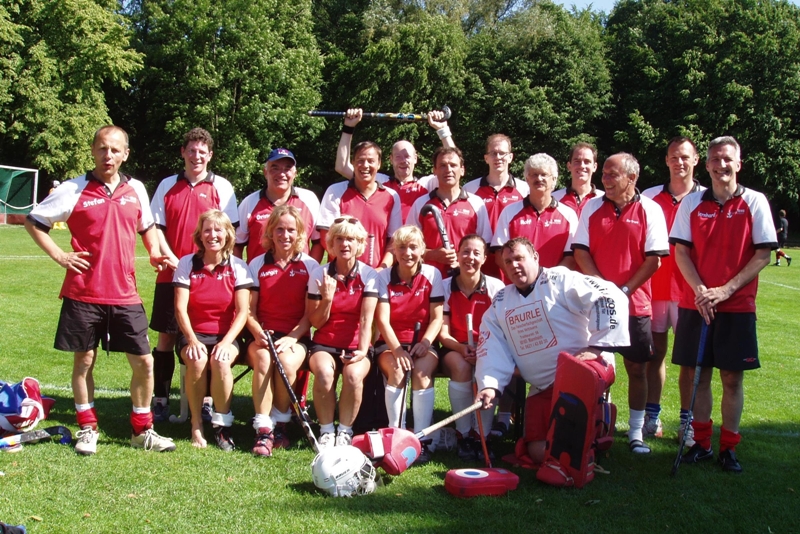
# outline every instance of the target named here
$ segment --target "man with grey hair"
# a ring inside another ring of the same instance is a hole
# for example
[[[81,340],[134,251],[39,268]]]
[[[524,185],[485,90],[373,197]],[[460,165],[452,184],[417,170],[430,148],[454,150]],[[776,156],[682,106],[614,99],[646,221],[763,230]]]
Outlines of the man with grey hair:
[[[670,243],[675,245],[675,260],[686,282],[682,290],[672,361],[691,373],[697,363],[697,352],[703,321],[708,326],[701,373],[697,388],[692,425],[695,443],[684,457],[683,462],[694,463],[712,459],[712,397],[711,386],[712,368],[718,368],[722,385],[720,446],[719,461],[723,470],[738,473],[743,471],[734,451],[741,438],[739,428],[744,402],[743,380],[744,371],[760,367],[756,331],[756,298],[758,273],[769,263],[771,251],[778,245],[769,205],[764,195],[744,187],[738,183],[738,173],[742,167],[740,146],[733,137],[725,136],[711,140],[707,154],[706,168],[712,180],[712,187],[705,191],[690,194],[681,203],[670,234]]]
[[[639,194],[636,185],[639,174],[639,163],[630,153],[617,153],[604,162],[602,180],[606,196],[591,199],[583,209],[572,247],[577,264],[583,273],[610,281],[617,285],[629,298],[629,327],[631,346],[620,350],[629,380],[628,400],[630,411],[628,438],[630,449],[633,453],[645,454],[651,451],[643,441],[643,428],[647,395],[646,367],[648,362],[654,358],[654,353],[650,322],[652,312],[651,303],[650,278],[660,265],[659,257],[669,255],[668,236],[664,216],[660,207],[650,199]]]
[[[578,224],[578,218],[574,210],[558,202],[552,195],[558,176],[558,167],[554,158],[543,152],[529,157],[526,161],[524,169],[526,182],[530,190],[527,197],[506,207],[500,215],[489,249],[495,252],[497,264],[502,266],[501,248],[506,242],[516,237],[527,237],[539,255],[539,263],[544,267],[554,267],[560,264],[574,270],[575,264],[571,247]]]

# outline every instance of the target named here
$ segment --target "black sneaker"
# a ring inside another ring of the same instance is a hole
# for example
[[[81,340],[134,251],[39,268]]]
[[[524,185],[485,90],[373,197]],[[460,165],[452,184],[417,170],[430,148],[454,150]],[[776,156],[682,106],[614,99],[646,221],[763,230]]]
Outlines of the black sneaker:
[[[235,449],[235,445],[230,435],[230,427],[221,426],[219,427],[215,427],[214,431],[215,439],[217,444],[223,451],[227,452],[231,452]]]
[[[497,439],[501,440],[505,438],[508,433],[509,428],[504,422],[500,421],[496,421],[493,425],[489,435],[493,439]]]
[[[791,266],[792,258],[787,256],[786,258],[787,260],[787,266]]]
[[[477,455],[475,449],[475,440],[470,436],[462,437],[457,441],[458,445],[457,454],[459,459],[469,462],[475,462],[477,459]]]
[[[485,463],[485,458],[482,445],[480,439],[473,439],[474,447],[477,460],[482,463]],[[491,448],[491,442],[487,439],[486,444],[487,450],[489,457],[490,462],[492,462],[496,459],[494,453]]]
[[[414,464],[421,465],[428,463],[431,459],[431,452],[429,448],[430,442],[426,441],[427,442],[421,442],[421,449],[420,454],[414,463]]]
[[[724,450],[719,453],[718,461],[722,467],[723,471],[726,471],[734,473],[741,473],[742,469],[741,465],[737,459],[734,450]]]
[[[695,443],[683,457],[681,461],[683,463],[697,463],[713,459],[713,453],[712,449],[704,449],[699,443]]]

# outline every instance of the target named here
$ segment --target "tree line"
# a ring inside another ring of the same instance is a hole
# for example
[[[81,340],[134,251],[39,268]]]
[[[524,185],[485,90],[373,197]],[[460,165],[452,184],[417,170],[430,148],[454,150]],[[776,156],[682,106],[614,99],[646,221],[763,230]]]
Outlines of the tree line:
[[[711,137],[734,134],[743,146],[743,184],[768,193],[774,205],[797,214],[800,189],[800,8],[783,0],[620,0],[610,13],[567,9],[548,0],[294,0],[7,0],[0,5],[0,164],[38,167],[54,180],[80,175],[92,166],[87,146],[96,127],[113,121],[131,134],[131,155],[125,169],[155,188],[159,180],[180,168],[179,147],[183,133],[196,125],[207,128],[215,137],[213,169],[231,180],[240,196],[262,186],[261,165],[271,149],[282,145],[296,152],[301,183],[320,192],[338,178],[332,167],[342,121],[307,117],[308,109],[344,110],[351,106],[382,112],[421,112],[447,105],[453,110],[451,128],[466,157],[467,177],[482,175],[485,137],[500,132],[512,137],[516,158],[511,171],[520,176],[526,156],[543,151],[565,163],[570,145],[580,140],[596,143],[602,157],[621,150],[633,153],[642,164],[641,187],[666,181],[665,145],[674,135],[689,135],[703,152]],[[427,124],[364,120],[356,130],[355,141],[371,139],[388,151],[396,139],[412,140],[420,152],[420,171],[430,170],[428,156],[439,142]]]

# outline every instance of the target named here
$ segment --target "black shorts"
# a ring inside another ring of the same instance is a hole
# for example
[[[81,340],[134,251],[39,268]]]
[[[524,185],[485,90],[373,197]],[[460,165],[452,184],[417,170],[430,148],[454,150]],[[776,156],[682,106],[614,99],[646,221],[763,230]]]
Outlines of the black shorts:
[[[198,341],[206,346],[209,357],[215,345],[221,341],[226,336],[222,335],[215,335],[199,333],[194,333],[198,340]],[[183,333],[179,333],[176,342],[176,349],[178,352],[182,364],[186,364],[183,360],[182,350],[189,344]],[[231,365],[245,364],[245,357],[238,340],[234,339],[231,345],[235,346],[238,351],[238,355]]]
[[[631,346],[615,349],[626,359],[635,363],[646,363],[655,358],[651,328],[651,320],[650,316],[629,316],[629,330]]]
[[[123,306],[106,305],[86,303],[64,297],[62,304],[54,345],[57,350],[73,352],[84,352],[96,349],[101,342],[103,350],[128,353],[134,355],[146,355],[151,353],[147,327],[147,318],[142,304]]]
[[[715,367],[719,369],[731,371],[742,371],[760,368],[756,330],[756,313],[717,312],[714,319],[709,327],[702,364],[703,367]],[[680,308],[672,355],[672,363],[683,366],[692,367],[696,366],[702,320],[700,313],[694,309]]]
[[[309,357],[317,352],[326,352],[333,357],[336,366],[336,370],[339,374],[342,370],[344,365],[341,358],[342,351],[344,350],[346,354],[352,355],[353,349],[346,349],[328,346],[312,342],[308,348]],[[374,347],[370,346],[367,355],[367,359],[372,362],[375,352]]]
[[[174,287],[172,283],[157,283],[155,286],[152,311],[150,323],[150,328],[157,332],[171,334],[176,334],[180,332],[177,323],[174,308]]]

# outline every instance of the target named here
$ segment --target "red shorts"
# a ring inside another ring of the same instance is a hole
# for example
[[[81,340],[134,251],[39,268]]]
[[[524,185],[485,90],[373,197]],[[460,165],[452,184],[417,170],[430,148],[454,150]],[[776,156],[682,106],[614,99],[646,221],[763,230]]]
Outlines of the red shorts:
[[[547,437],[552,406],[553,387],[552,386],[532,396],[527,397],[525,408],[525,421],[524,442],[539,441],[544,441]]]

